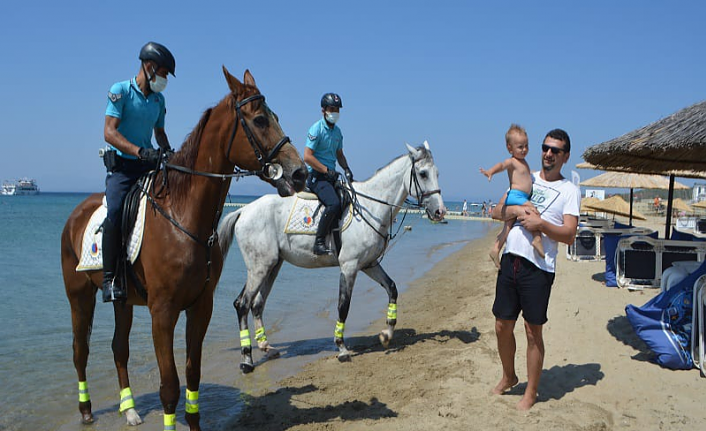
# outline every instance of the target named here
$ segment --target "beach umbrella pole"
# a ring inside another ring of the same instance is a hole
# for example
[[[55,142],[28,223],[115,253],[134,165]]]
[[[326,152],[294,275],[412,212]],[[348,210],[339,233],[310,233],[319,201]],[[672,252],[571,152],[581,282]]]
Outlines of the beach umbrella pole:
[[[668,198],[666,220],[665,235],[665,239],[669,239],[670,237],[671,220],[672,210],[673,205],[672,204],[674,189],[675,174],[671,174],[669,180],[670,180],[669,185]]]
[[[632,222],[633,206],[633,188],[630,188],[630,196],[629,209],[630,207],[629,214],[629,226],[632,226]]]

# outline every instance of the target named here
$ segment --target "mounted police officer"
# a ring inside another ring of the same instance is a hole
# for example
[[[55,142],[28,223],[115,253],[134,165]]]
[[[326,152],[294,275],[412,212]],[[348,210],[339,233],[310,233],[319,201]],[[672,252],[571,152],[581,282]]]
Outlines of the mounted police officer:
[[[323,117],[309,128],[304,155],[304,161],[307,165],[309,173],[307,181],[307,186],[318,198],[325,207],[318,226],[313,252],[317,255],[331,254],[331,250],[326,246],[325,239],[333,224],[340,217],[342,210],[340,200],[334,186],[338,176],[336,169],[336,160],[342,168],[349,182],[353,182],[353,176],[343,152],[343,136],[341,130],[336,124],[338,120],[342,103],[340,96],[334,93],[325,93],[321,100],[321,110]]]
[[[104,275],[103,284],[103,302],[127,299],[126,287],[118,285],[116,278],[116,269],[121,249],[121,215],[124,198],[130,189],[143,174],[155,168],[159,162],[160,151],[153,148],[151,141],[153,132],[157,143],[164,153],[168,154],[172,152],[164,127],[166,110],[164,97],[162,93],[166,87],[168,73],[175,77],[175,60],[169,49],[158,43],[150,42],[142,47],[139,56],[141,65],[137,75],[131,79],[113,84],[108,94],[108,101],[105,114],[104,139],[116,151],[107,151],[104,156],[104,162],[108,170],[106,185],[107,216],[103,224],[102,250]]]

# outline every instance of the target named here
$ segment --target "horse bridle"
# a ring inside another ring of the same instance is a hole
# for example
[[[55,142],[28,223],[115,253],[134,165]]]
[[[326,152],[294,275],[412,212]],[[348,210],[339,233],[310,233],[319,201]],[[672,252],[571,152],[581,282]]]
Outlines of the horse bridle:
[[[275,181],[282,177],[283,170],[280,164],[270,163],[284,145],[291,142],[289,137],[285,136],[264,156],[266,151],[262,145],[256,138],[247,124],[241,111],[243,106],[256,100],[265,100],[265,95],[257,94],[246,98],[235,104],[236,115],[226,155],[229,161],[233,142],[240,122],[248,140],[261,167],[261,171],[243,171],[236,168],[233,174],[224,174],[198,171],[182,166],[171,164],[165,161],[163,165],[165,170],[163,177],[166,182],[166,169],[173,169],[183,173],[213,178],[218,178],[224,180],[228,178],[237,178],[249,175],[256,175],[261,174],[267,179]],[[162,208],[157,203],[147,190],[143,188],[143,192],[160,214],[194,241],[207,248],[207,283],[210,279],[211,257],[211,248],[215,244],[217,237],[216,227],[221,214],[217,211],[211,236],[205,241],[188,231]]]
[[[234,138],[237,132],[238,122],[240,122],[255,155],[262,168],[261,172],[264,177],[271,180],[276,180],[280,178],[282,174],[282,167],[278,164],[270,163],[284,145],[291,142],[289,137],[285,136],[274,146],[270,152],[265,155],[266,151],[261,144],[256,138],[247,124],[241,110],[243,106],[256,100],[260,100],[265,101],[265,96],[261,94],[257,94],[246,98],[235,104],[236,116],[226,155],[230,159],[230,154]]]

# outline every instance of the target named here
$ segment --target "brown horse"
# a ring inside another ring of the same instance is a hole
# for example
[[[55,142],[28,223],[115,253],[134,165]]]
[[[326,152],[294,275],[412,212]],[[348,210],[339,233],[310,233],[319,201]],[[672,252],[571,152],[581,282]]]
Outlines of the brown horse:
[[[140,295],[132,281],[128,283],[128,300],[124,303],[114,303],[115,329],[112,346],[121,391],[120,411],[126,415],[128,426],[143,422],[134,408],[127,368],[129,353],[128,339],[132,323],[134,305],[147,305],[151,315],[154,346],[160,373],[160,398],[163,406],[165,430],[174,428],[180,386],[173,353],[174,329],[181,311],[186,310],[186,420],[191,430],[199,430],[198,396],[203,341],[212,314],[214,290],[221,274],[223,259],[215,232],[236,166],[253,171],[277,188],[280,195],[287,196],[303,189],[307,173],[299,154],[284,134],[275,115],[267,106],[247,69],[242,83],[222,67],[230,92],[218,105],[206,111],[179,151],[172,156],[165,170],[158,173],[148,192],[148,203],[141,251],[133,266],[135,275],[147,294]],[[61,254],[64,282],[72,313],[73,359],[79,382],[79,409],[84,423],[94,422],[87,384],[86,371],[97,290],[102,284],[102,271],[77,272],[83,233],[92,213],[102,202],[103,194],[94,194],[76,207],[66,223],[61,240]]]

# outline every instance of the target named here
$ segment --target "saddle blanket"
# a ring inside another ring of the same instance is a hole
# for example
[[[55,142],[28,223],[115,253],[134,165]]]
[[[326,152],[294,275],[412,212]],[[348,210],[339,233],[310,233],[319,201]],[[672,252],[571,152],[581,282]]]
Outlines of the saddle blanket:
[[[75,271],[89,271],[102,269],[103,265],[102,252],[102,233],[101,226],[107,214],[107,204],[104,196],[103,204],[95,210],[88,223],[83,235],[81,255]],[[139,208],[136,221],[127,248],[127,255],[130,262],[134,263],[138,256],[141,246],[143,235],[146,204],[147,199],[144,194],[140,200]]]
[[[292,207],[286,224],[285,225],[284,233],[293,234],[304,234],[315,235],[323,211],[323,207],[319,209],[318,213],[314,214],[321,203],[315,199],[303,199],[297,196]],[[349,205],[348,210],[344,212],[344,219],[341,227],[341,231],[345,230],[350,224],[352,220],[352,206]]]

